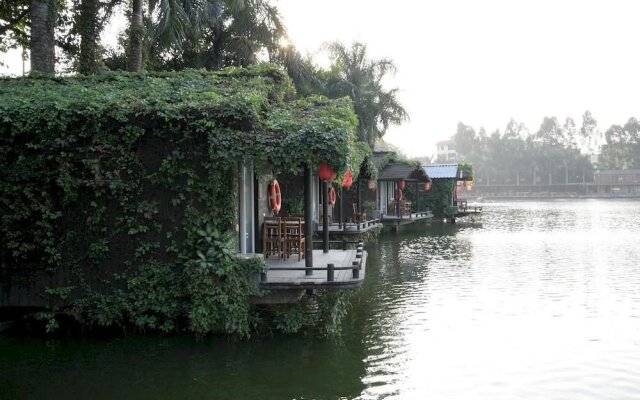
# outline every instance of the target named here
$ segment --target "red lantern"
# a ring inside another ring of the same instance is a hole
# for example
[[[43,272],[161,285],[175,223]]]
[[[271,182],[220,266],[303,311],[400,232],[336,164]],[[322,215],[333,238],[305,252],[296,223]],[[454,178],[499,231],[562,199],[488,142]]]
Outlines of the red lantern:
[[[430,190],[431,186],[431,182],[427,182],[425,183],[424,184],[424,191],[426,192]]]
[[[347,170],[347,171],[341,185],[346,188],[349,189],[352,185],[353,181],[352,174],[350,170]]]
[[[399,181],[399,188],[402,190],[404,190],[406,185],[405,181],[404,179]]]
[[[323,161],[320,165],[319,170],[319,176],[322,181],[331,181],[335,179],[336,175],[335,171],[325,162],[327,161]]]

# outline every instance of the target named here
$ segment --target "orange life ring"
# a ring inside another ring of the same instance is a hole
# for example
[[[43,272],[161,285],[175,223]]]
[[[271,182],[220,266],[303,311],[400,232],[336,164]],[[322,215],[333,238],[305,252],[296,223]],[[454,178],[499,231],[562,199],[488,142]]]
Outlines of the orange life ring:
[[[333,206],[335,204],[336,200],[336,192],[334,188],[333,187],[329,187],[328,192],[328,204]]]
[[[272,183],[270,184],[269,189],[269,199],[271,210],[276,214],[278,214],[281,208],[282,199],[280,186],[277,180],[274,179]]]
[[[399,187],[396,191],[395,198],[396,201],[401,201],[403,198],[403,193],[401,189]]]

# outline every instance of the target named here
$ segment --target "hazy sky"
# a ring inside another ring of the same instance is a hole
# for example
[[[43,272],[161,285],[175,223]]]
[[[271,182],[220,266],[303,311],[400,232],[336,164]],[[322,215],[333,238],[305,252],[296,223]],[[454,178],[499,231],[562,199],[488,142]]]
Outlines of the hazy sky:
[[[358,40],[366,43],[372,56],[393,58],[398,68],[393,84],[401,89],[400,97],[412,120],[400,127],[393,127],[385,138],[411,156],[421,156],[435,153],[434,142],[454,135],[457,122],[462,121],[477,128],[483,126],[489,131],[503,128],[511,117],[523,122],[532,130],[537,130],[544,116],[573,117],[579,126],[583,112],[590,109],[604,130],[613,123],[624,123],[631,116],[639,116],[636,97],[640,90],[640,32],[637,28],[640,2],[616,0],[599,1],[557,0],[444,0],[435,1],[385,0],[277,0],[277,4],[288,28],[292,42],[303,52],[315,53],[326,41],[340,40],[346,43]],[[19,73],[22,69],[14,64],[13,73]]]
[[[313,52],[325,41],[336,39],[346,42],[357,40],[367,43],[372,54],[392,58],[399,68],[394,84],[402,89],[401,98],[409,112],[412,121],[390,131],[386,139],[413,156],[435,153],[434,143],[455,133],[457,121],[490,130],[503,129],[511,117],[523,122],[532,130],[537,130],[545,115],[573,116],[579,127],[584,110],[590,109],[602,127],[625,122],[631,116],[640,116],[636,97],[640,91],[640,32],[637,28],[640,2],[634,1],[457,0],[437,1],[326,0],[318,1],[279,0],[280,8],[293,42],[301,49]]]

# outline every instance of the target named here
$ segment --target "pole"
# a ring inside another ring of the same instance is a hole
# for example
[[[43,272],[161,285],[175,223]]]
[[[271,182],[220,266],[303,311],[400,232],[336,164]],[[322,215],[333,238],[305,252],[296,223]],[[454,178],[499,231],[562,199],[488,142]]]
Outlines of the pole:
[[[308,276],[314,274],[312,269],[313,265],[313,206],[312,190],[313,180],[311,170],[309,166],[305,166],[304,171],[304,205],[305,227],[305,268],[307,268],[304,274]]]
[[[323,222],[323,252],[328,254],[329,248],[329,237],[328,214],[328,182],[324,181],[322,183],[322,188],[323,194],[322,199],[323,219],[322,224]]]
[[[344,214],[343,199],[343,189],[341,185],[340,190],[340,214],[339,227],[342,228],[343,232],[345,230],[345,226],[343,214]]]

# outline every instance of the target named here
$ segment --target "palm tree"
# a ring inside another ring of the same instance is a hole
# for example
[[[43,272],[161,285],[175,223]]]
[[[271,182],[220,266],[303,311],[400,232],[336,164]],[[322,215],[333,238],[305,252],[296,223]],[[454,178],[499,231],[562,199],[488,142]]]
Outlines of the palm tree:
[[[396,72],[396,67],[390,59],[368,59],[366,45],[356,42],[349,48],[338,42],[327,45],[332,62],[332,67],[328,74],[326,93],[329,97],[338,97],[349,96],[353,101],[355,111],[359,119],[359,125],[358,130],[360,138],[373,146],[377,140],[383,136],[391,124],[400,124],[408,119],[408,114],[397,99],[398,88],[388,90],[384,88],[382,82],[385,77]]]
[[[143,65],[142,48],[143,38],[143,34],[142,30],[143,26],[143,7],[142,0],[133,0],[132,3],[132,14],[131,14],[129,38],[130,42],[129,46],[128,69],[134,72],[141,70]]]
[[[55,0],[31,0],[31,27],[30,46],[31,70],[37,72],[48,74],[55,74],[55,49],[54,30]]]
[[[153,18],[147,18],[147,29],[148,34],[146,48],[149,61],[155,69],[180,69],[190,67],[196,68],[219,69],[230,65],[245,66],[258,62],[261,53],[266,52],[270,58],[277,58],[280,51],[280,41],[286,32],[276,7],[272,6],[268,0],[149,0],[148,12]]]

